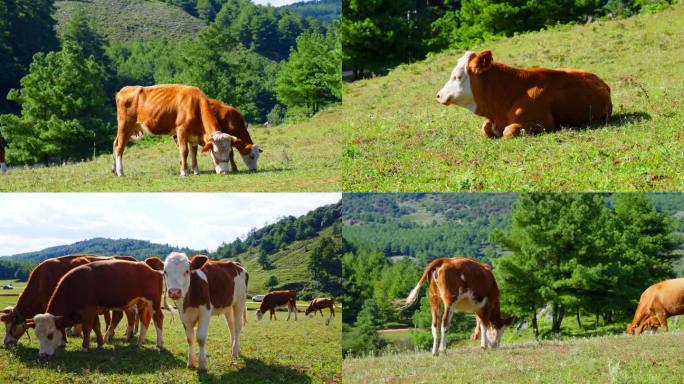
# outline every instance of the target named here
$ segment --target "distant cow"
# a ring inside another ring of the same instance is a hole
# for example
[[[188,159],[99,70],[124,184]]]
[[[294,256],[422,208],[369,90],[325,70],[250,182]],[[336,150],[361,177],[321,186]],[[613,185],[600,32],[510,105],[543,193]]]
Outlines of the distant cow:
[[[31,273],[26,286],[14,307],[8,307],[3,310],[0,318],[5,324],[6,330],[4,345],[16,344],[27,328],[25,322],[37,314],[44,313],[55,288],[62,277],[68,272],[76,267],[96,261],[108,260],[110,258],[84,254],[77,254],[48,259],[38,264]],[[116,256],[115,259],[135,261],[137,259],[127,256]],[[132,334],[133,330],[129,315],[129,327],[126,335]],[[112,333],[118,321],[108,328],[108,336]],[[66,343],[66,335],[63,335],[63,342]],[[115,317],[122,318],[115,313]]]
[[[231,336],[232,348],[232,357],[237,357],[239,353],[239,340],[246,309],[246,297],[248,282],[248,273],[239,263],[228,261],[209,261],[205,255],[195,255],[190,261],[185,253],[172,252],[166,259],[164,265],[164,271],[167,283],[167,295],[175,301],[185,330],[188,343],[188,360],[187,367],[195,368],[194,345],[195,337],[199,346],[199,364],[198,369],[203,371],[207,369],[205,345],[208,334],[208,328],[211,315],[225,315]],[[196,335],[193,331],[197,327]]]
[[[486,117],[481,131],[485,137],[516,136],[523,131],[527,133],[537,133],[554,130],[562,126],[580,126],[606,120],[613,113],[609,86],[594,74],[586,71],[574,69],[546,69],[540,68],[522,69],[512,67],[493,61],[491,50],[477,54],[469,50],[459,60],[448,81],[436,96],[437,101],[445,105],[453,104],[463,107],[480,116]]]
[[[161,311],[161,299],[163,288],[163,274],[146,263],[120,260],[105,260],[82,265],[68,272],[59,282],[47,306],[46,313],[35,315],[32,321],[27,322],[27,326],[34,327],[40,344],[39,356],[44,357],[52,356],[62,340],[65,328],[80,322],[83,328],[83,338],[82,351],[88,351],[90,342],[90,331],[95,330],[99,347],[103,344],[102,336],[99,330],[98,312],[110,310],[122,310],[136,306],[147,306],[156,327],[157,347],[163,348],[163,315]],[[139,337],[139,345],[143,343],[149,323],[142,322]]]
[[[639,334],[647,329],[651,329],[655,330],[661,326],[668,332],[667,319],[672,316],[680,315],[684,314],[684,278],[679,278],[664,281],[650,286],[642,293],[632,322],[626,327],[626,333],[631,334]]]
[[[210,107],[207,96],[198,88],[189,86],[176,85],[159,85],[146,87],[138,86],[128,86],[121,89],[116,96],[118,130],[114,145],[114,162],[112,170],[119,176],[123,175],[122,156],[127,143],[132,136],[145,133],[156,135],[176,135],[179,149],[181,166],[180,171],[181,176],[187,176],[188,172],[187,165],[188,143],[204,147],[202,152],[210,152],[217,174],[226,174],[233,143],[235,137],[222,132],[219,124]],[[198,175],[199,169],[193,170]]]
[[[307,316],[311,313],[317,314],[315,313],[320,311],[321,316],[324,316],[322,309],[326,308],[330,308],[331,317],[335,316],[334,310],[334,306],[335,298],[330,297],[326,298],[316,298],[311,301],[308,307],[305,312]]]
[[[289,320],[292,313],[294,313],[295,321],[297,318],[296,297],[297,293],[295,290],[281,290],[277,291],[272,291],[265,296],[262,301],[259,309],[256,313],[258,321],[262,319],[263,314],[269,311],[271,320],[276,319],[275,309],[278,307],[287,306],[288,310],[288,316],[287,320]]]
[[[441,352],[445,351],[447,342],[446,333],[454,311],[470,312],[475,314],[480,325],[481,341],[481,349],[496,348],[500,342],[504,326],[508,326],[513,322],[513,318],[502,319],[500,314],[499,291],[494,277],[489,266],[473,259],[456,257],[458,258],[443,258],[435,259],[427,265],[421,278],[406,300],[405,308],[412,306],[418,301],[421,286],[427,278],[429,286],[429,297],[432,313],[433,355],[437,356]],[[441,344],[439,340],[438,327],[440,325],[439,312],[442,305],[446,309],[442,315],[441,322]]]
[[[2,175],[6,174],[6,164],[5,153],[5,149],[7,146],[7,144],[4,138],[0,132],[0,174]]]

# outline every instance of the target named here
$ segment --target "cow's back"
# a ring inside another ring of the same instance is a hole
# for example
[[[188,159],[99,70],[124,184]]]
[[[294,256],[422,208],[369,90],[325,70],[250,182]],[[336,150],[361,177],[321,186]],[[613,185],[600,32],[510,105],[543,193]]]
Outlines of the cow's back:
[[[235,300],[236,289],[242,289],[246,288],[246,281],[238,281],[238,275],[243,274],[242,279],[246,279],[246,271],[238,264],[231,261],[209,261],[200,269],[207,277],[209,289],[209,297],[211,304],[214,308],[223,308],[231,306]],[[236,284],[243,284],[245,287],[236,287]]]

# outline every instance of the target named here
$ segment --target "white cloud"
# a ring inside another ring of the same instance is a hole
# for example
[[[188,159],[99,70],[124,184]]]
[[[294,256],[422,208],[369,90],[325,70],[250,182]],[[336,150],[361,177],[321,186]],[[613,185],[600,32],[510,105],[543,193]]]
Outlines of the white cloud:
[[[221,243],[230,241],[245,234],[252,228],[275,222],[280,216],[299,216],[320,206],[337,202],[341,199],[341,193],[167,193],[147,194],[143,193],[81,194],[60,193],[56,194],[3,194],[0,198],[0,256],[40,250],[50,246],[67,244],[96,237],[121,238],[131,238],[199,249],[215,250]]]

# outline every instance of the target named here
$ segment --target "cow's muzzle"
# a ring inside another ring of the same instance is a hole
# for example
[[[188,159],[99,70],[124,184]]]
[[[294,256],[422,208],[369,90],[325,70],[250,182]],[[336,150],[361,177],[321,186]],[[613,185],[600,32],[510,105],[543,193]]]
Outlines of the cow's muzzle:
[[[168,289],[167,293],[170,298],[176,300],[181,298],[182,294],[182,293],[181,289],[177,288],[172,288]]]

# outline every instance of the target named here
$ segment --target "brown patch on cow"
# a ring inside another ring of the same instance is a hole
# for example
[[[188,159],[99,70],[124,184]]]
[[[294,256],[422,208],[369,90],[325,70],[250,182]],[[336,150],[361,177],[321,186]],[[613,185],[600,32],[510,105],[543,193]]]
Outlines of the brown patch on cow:
[[[217,119],[220,126],[220,131],[231,135],[239,139],[233,142],[233,146],[243,155],[247,155],[251,152],[253,143],[246,126],[243,115],[235,108],[216,99],[209,99],[209,105],[213,113]]]
[[[191,267],[192,269],[190,287],[183,304],[184,307],[198,307],[205,304],[209,310],[211,305],[215,308],[224,308],[232,305],[234,296],[235,287],[234,280],[237,275],[245,270],[240,264],[235,262],[222,260],[216,261],[208,261],[206,256],[200,255],[196,255],[191,260]],[[203,272],[208,281],[203,280],[195,270]],[[193,265],[201,265],[201,268],[194,268]],[[247,277],[245,283],[247,283]]]
[[[684,278],[679,278],[664,281],[653,285],[647,288],[642,294],[632,322],[626,327],[626,333],[633,334],[639,334],[646,330],[651,329],[655,330],[662,326],[668,332],[667,319],[672,316],[680,315],[684,314]]]

